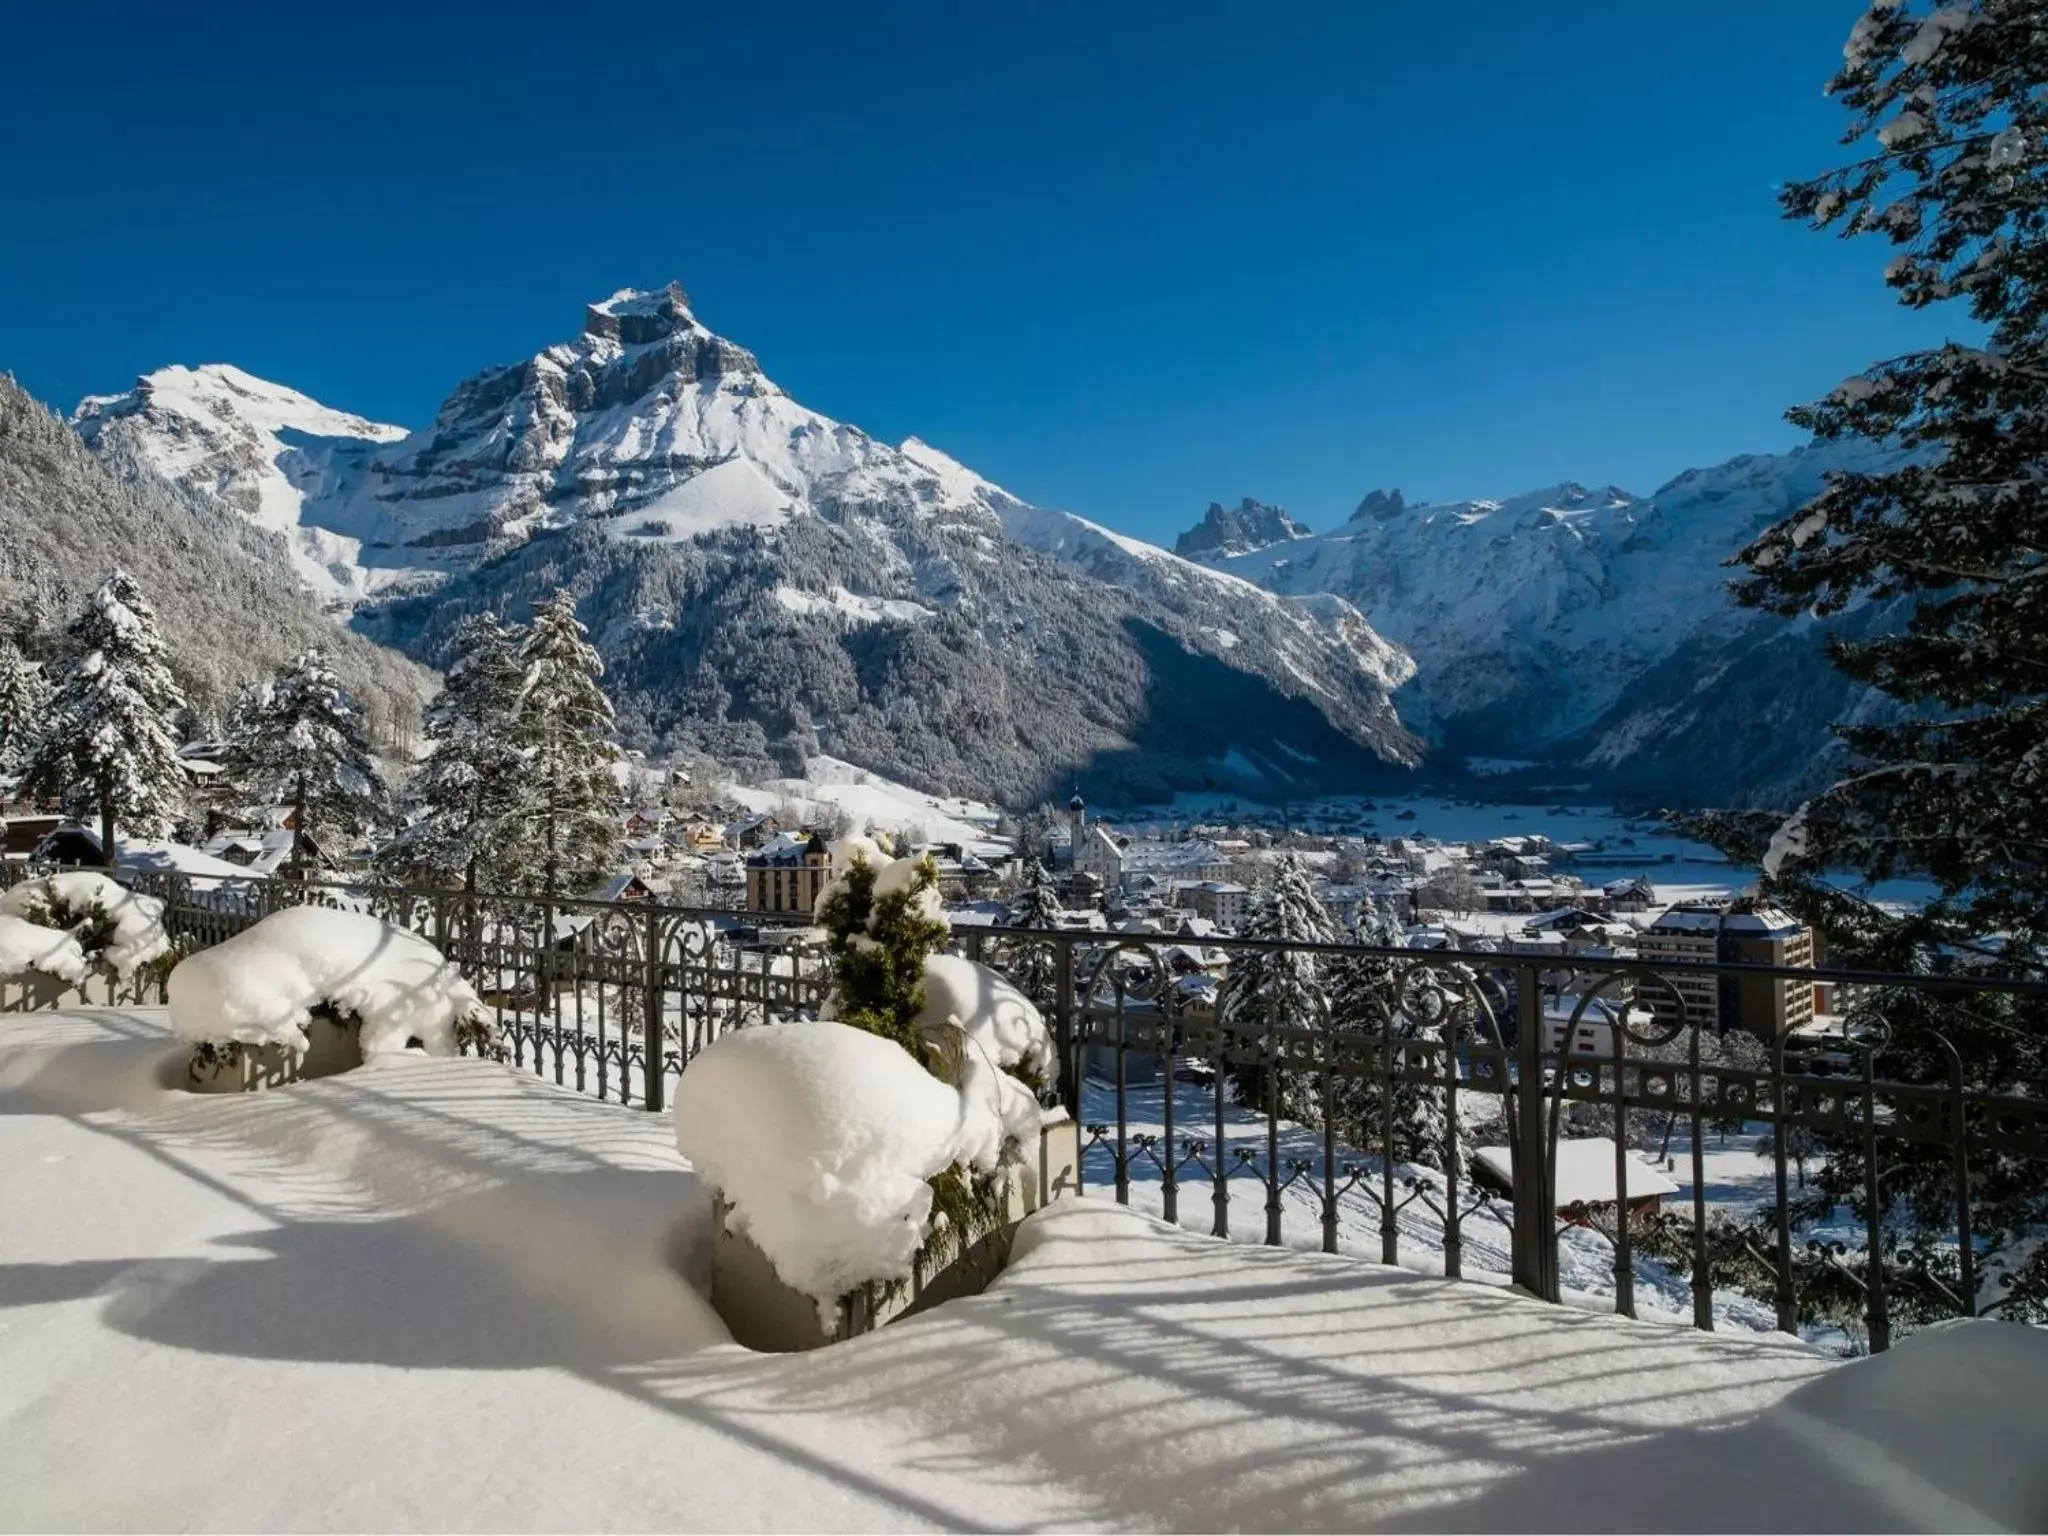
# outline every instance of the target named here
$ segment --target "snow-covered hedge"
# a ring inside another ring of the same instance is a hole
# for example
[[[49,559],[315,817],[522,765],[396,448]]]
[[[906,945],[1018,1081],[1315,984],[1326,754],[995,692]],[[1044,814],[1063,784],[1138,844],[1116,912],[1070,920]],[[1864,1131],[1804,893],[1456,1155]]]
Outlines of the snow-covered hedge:
[[[0,894],[0,914],[71,933],[92,965],[103,967],[124,980],[144,966],[170,953],[172,946],[163,923],[164,904],[156,898],[132,892],[102,872],[75,869],[19,884]]]
[[[280,911],[215,946],[186,958],[170,974],[167,991],[171,1026],[177,1035],[196,1044],[279,1045],[298,1053],[308,1049],[305,1026],[317,1008],[358,1021],[360,1047],[365,1058],[402,1051],[415,1041],[431,1055],[456,1055],[461,1029],[486,1029],[489,1014],[459,970],[423,937],[363,913],[304,905]]]
[[[19,979],[40,974],[76,985],[83,981],[89,969],[88,959],[75,938],[69,933],[10,915],[0,914],[0,979]]]
[[[795,1022],[745,1029],[722,1037],[696,1056],[680,1080],[675,1103],[676,1145],[693,1167],[730,1205],[730,1228],[751,1238],[787,1284],[816,1300],[828,1328],[840,1298],[868,1282],[906,1281],[932,1230],[934,1192],[929,1180],[957,1163],[986,1174],[997,1171],[1006,1147],[1038,1135],[1039,1107],[1021,1084],[967,1057],[959,1087],[936,1078],[889,1039],[834,1022]]]

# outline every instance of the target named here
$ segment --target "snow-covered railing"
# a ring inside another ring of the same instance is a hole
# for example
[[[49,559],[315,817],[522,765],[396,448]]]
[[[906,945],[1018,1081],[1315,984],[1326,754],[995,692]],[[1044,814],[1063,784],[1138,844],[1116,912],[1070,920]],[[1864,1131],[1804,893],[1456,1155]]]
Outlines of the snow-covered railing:
[[[2048,1106],[2036,1043],[1992,1062],[1972,1022],[2028,1042],[2048,1038],[2048,983],[1975,974],[1905,976],[1750,965],[1571,959],[1206,938],[1198,955],[1171,937],[994,928],[962,931],[955,946],[1006,973],[1053,1021],[1059,1095],[1085,1129],[1084,1176],[1104,1192],[1230,1239],[1348,1251],[1459,1275],[1492,1272],[1552,1301],[1593,1293],[1628,1315],[1677,1306],[1705,1329],[1741,1315],[1791,1331],[1823,1321],[1882,1350],[1900,1327],[1951,1314],[2048,1315]],[[750,926],[744,915],[646,902],[602,902],[310,881],[211,882],[140,873],[125,882],[165,903],[164,927],[187,950],[214,944],[282,907],[310,901],[365,910],[431,939],[480,993],[514,1062],[568,1087],[639,1109],[662,1110],[693,1055],[729,1029],[815,1014],[830,986],[828,957],[804,931]],[[1743,1010],[1774,986],[1821,981],[1863,997],[1844,1028],[1822,1037],[1749,1034]],[[1757,1200],[1739,1210],[1714,1187],[1715,1134],[1758,1147]],[[1613,1172],[1588,1185],[1586,1158],[1558,1149],[1588,1134],[1609,1138]],[[1485,1160],[1510,1176],[1487,1175],[1470,1154],[1485,1144],[1506,1149]],[[1718,995],[1720,1022],[1701,1026],[1701,999]]]

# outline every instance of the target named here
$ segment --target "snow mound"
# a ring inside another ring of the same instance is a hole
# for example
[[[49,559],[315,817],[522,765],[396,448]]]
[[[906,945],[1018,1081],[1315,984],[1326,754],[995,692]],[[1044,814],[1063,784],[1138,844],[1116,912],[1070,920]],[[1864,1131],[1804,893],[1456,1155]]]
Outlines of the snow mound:
[[[1026,995],[992,968],[959,956],[940,954],[927,957],[924,973],[925,997],[918,1025],[930,1037],[949,1020],[956,1022],[974,1047],[986,1052],[996,1067],[1007,1070],[1021,1064],[1041,1082],[1049,1082],[1053,1077],[1054,1047],[1041,1013]]]
[[[43,926],[12,915],[0,914],[0,979],[23,977],[37,972],[74,984],[83,981],[89,967],[85,953],[72,935],[61,930]]]
[[[401,1052],[414,1040],[432,1055],[456,1055],[458,1024],[486,1019],[484,1007],[455,967],[427,939],[363,913],[307,905],[275,913],[242,932],[181,962],[168,980],[169,1017],[174,1033],[193,1042],[276,1044],[301,1053],[309,1047],[304,1028],[314,1008],[325,1006],[360,1020],[359,1042],[365,1057]]]
[[[785,1282],[816,1300],[828,1319],[841,1296],[868,1281],[907,1279],[931,1225],[933,1177],[960,1159],[976,1117],[960,1093],[930,1074],[893,1042],[841,1024],[806,1022],[764,1025],[723,1036],[699,1054],[681,1076],[675,1100],[676,1140],[679,1151],[731,1207],[729,1226],[753,1239]]]
[[[148,962],[170,952],[171,945],[163,923],[164,907],[160,899],[132,892],[107,875],[94,871],[76,869],[29,881],[0,894],[0,914],[39,922],[45,918],[79,938],[90,961],[106,966],[124,980]],[[102,916],[109,926],[100,932]]]
[[[813,1299],[828,1327],[842,1295],[870,1281],[906,1280],[932,1226],[931,1177],[958,1163],[982,1173],[996,1173],[1039,1128],[1039,1105],[1022,1083],[992,1068],[961,1031],[942,1022],[940,1055],[954,1072],[958,1088],[936,1079],[895,1043],[846,1024],[819,1023],[767,1024],[725,1035],[698,1054],[676,1090],[676,1148],[732,1208],[728,1225],[752,1239],[785,1282]]]

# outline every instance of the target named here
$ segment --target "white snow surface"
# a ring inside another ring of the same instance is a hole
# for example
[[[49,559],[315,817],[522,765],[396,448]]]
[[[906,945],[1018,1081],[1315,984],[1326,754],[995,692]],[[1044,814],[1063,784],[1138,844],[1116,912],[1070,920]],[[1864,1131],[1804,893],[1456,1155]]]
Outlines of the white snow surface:
[[[75,984],[83,980],[89,967],[85,954],[74,937],[65,931],[44,926],[16,916],[0,913],[0,979],[18,979],[37,973]]]
[[[913,829],[934,842],[956,842],[968,850],[1007,855],[1008,845],[990,840],[999,811],[988,803],[961,797],[928,794],[826,754],[806,759],[802,777],[773,779],[752,785],[721,785],[718,794],[757,812],[779,811],[787,805],[803,819],[828,825],[842,809],[858,830],[870,827],[891,835]]]
[[[485,1013],[472,987],[428,940],[368,914],[309,905],[285,909],[182,961],[169,976],[167,994],[171,1027],[184,1040],[283,1046],[297,1052],[309,1048],[304,1028],[314,1008],[324,1006],[358,1017],[360,1046],[365,1057],[403,1052],[414,1039],[431,1055],[455,1055],[457,1025]]]
[[[2040,1331],[1983,1321],[1914,1334],[1886,1356],[1841,1365],[1792,1344],[1627,1322],[1342,1258],[1218,1243],[1092,1199],[1066,1200],[1024,1224],[1010,1268],[989,1289],[821,1353],[778,1357],[739,1350],[707,1303],[710,1198],[659,1118],[594,1101],[485,1060],[402,1057],[281,1093],[203,1098],[165,1090],[157,1073],[182,1055],[155,1009],[10,1017],[0,1038],[0,1305],[0,1525],[23,1529],[957,1530],[962,1529],[1933,1530],[2038,1528],[2048,1489],[2040,1453],[2048,1369]]]
[[[925,999],[918,1024],[928,1035],[936,1032],[949,1020],[959,1023],[973,1047],[986,1053],[992,1064],[1004,1071],[1023,1063],[1044,1083],[1053,1080],[1054,1050],[1050,1033],[1037,1006],[997,970],[959,956],[936,953],[927,958],[924,971]]]
[[[959,1161],[993,1171],[1001,1150],[1000,1131],[988,1123],[987,1107],[938,1079],[890,1040],[830,1021],[770,1024],[728,1034],[707,1047],[682,1075],[674,1104],[677,1149],[730,1204],[729,1225],[751,1237],[786,1283],[815,1299],[829,1324],[839,1298],[867,1281],[906,1280],[933,1219],[930,1178]]]
[[[169,952],[170,942],[163,924],[163,903],[157,898],[133,892],[105,874],[89,870],[70,870],[22,883],[0,894],[0,914],[22,917],[42,905],[72,916],[71,933],[80,933],[91,921],[89,911],[97,906],[112,920],[112,929],[90,959],[107,967],[124,980],[141,966]]]

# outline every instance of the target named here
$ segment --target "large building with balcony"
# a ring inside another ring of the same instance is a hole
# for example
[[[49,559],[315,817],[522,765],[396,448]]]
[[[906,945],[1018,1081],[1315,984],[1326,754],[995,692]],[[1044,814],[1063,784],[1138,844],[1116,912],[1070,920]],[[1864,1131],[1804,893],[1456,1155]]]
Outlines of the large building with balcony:
[[[786,916],[809,922],[828,875],[829,853],[821,837],[814,831],[807,839],[783,833],[747,857],[745,870],[747,911],[771,917]]]

